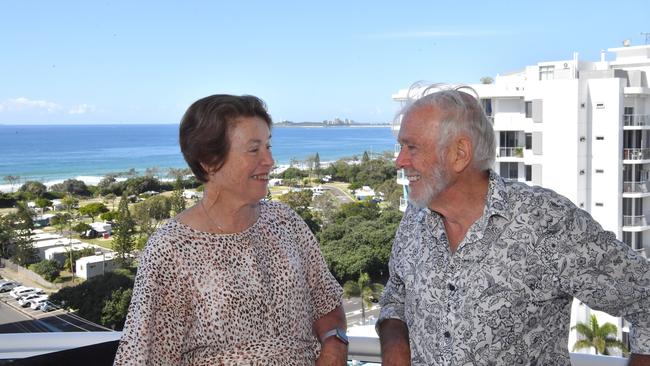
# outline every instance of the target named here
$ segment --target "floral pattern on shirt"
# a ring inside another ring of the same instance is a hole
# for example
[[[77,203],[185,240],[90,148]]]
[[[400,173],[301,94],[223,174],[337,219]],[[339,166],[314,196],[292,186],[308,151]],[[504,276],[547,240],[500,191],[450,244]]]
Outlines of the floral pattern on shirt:
[[[409,206],[396,235],[390,260],[390,278],[381,301],[382,308],[378,323],[385,319],[394,318],[404,321],[409,329],[412,365],[570,365],[568,343],[571,301],[574,296],[594,309],[625,317],[632,325],[630,331],[632,353],[650,353],[650,263],[600,226],[588,213],[578,208],[566,198],[550,190],[518,183],[506,183],[495,172],[490,172],[489,189],[484,213],[470,228],[455,254],[451,254],[441,216],[435,212]]]

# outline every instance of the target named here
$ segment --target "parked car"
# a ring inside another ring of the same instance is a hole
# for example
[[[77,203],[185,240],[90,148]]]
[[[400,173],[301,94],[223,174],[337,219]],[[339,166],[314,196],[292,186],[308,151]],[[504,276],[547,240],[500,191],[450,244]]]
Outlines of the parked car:
[[[10,291],[17,287],[21,285],[19,282],[14,281],[2,280],[4,281],[0,282],[0,292],[5,292]]]
[[[44,312],[47,312],[58,309],[60,308],[53,303],[48,300],[45,301],[40,304],[40,305],[39,309]]]
[[[31,301],[41,296],[42,295],[40,295],[36,293],[32,293],[21,297],[18,300],[18,304],[22,307],[27,307],[31,305]]]
[[[21,297],[26,295],[38,293],[42,293],[42,289],[30,287],[20,286],[18,286],[12,290],[10,294],[13,298],[18,300]]]
[[[41,304],[49,299],[49,296],[45,295],[40,295],[39,297],[35,298],[30,301],[30,308],[34,310],[36,310],[40,308]]]

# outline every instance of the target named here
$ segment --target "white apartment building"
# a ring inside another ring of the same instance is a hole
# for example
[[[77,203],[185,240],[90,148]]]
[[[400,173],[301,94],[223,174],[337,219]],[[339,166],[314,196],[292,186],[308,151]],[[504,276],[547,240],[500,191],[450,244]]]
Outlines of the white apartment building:
[[[589,213],[607,230],[614,232],[618,238],[643,254],[650,255],[650,193],[648,182],[650,175],[650,90],[648,83],[650,76],[650,45],[613,48],[601,51],[601,60],[593,62],[580,60],[576,52],[571,59],[536,63],[520,71],[497,76],[492,84],[469,85],[476,90],[488,116],[493,120],[497,143],[497,155],[494,170],[507,179],[543,186],[564,195]],[[574,304],[573,320],[585,321],[590,311],[580,304]],[[393,99],[401,103],[407,100],[408,88],[393,95]],[[398,183],[404,185],[405,198],[408,193],[408,181],[398,173]],[[599,315],[601,322],[611,321],[623,328],[618,320]],[[575,340],[574,333],[569,340],[570,348]],[[607,52],[614,57],[612,61],[607,61]]]

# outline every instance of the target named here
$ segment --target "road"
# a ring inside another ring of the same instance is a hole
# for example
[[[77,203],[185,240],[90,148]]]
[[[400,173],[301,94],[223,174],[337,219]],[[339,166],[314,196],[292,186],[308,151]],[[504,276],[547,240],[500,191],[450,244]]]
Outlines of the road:
[[[349,203],[354,201],[344,192],[339,188],[335,186],[329,185],[323,185],[323,189],[327,190],[333,194],[341,203]]]
[[[346,314],[346,318],[348,327],[363,325],[362,321],[361,308],[361,299],[358,297],[352,297],[349,299],[344,299],[343,302],[344,310]],[[366,324],[373,324],[378,317],[380,308],[377,304],[373,304],[373,307],[370,309],[366,308],[365,314],[366,318]]]
[[[95,324],[64,310],[55,310],[47,313],[29,308],[22,308],[7,292],[0,294],[0,333],[24,333],[37,332],[104,331],[108,329]]]

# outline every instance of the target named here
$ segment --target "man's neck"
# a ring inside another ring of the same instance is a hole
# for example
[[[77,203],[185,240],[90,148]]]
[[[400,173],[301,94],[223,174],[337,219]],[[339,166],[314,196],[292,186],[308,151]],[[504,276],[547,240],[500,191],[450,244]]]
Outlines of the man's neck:
[[[454,178],[450,186],[431,202],[429,208],[442,216],[450,246],[451,252],[454,253],[473,223],[479,219],[483,213],[486,202],[486,198],[489,187],[489,173],[484,171],[483,172],[473,171],[465,171]]]

